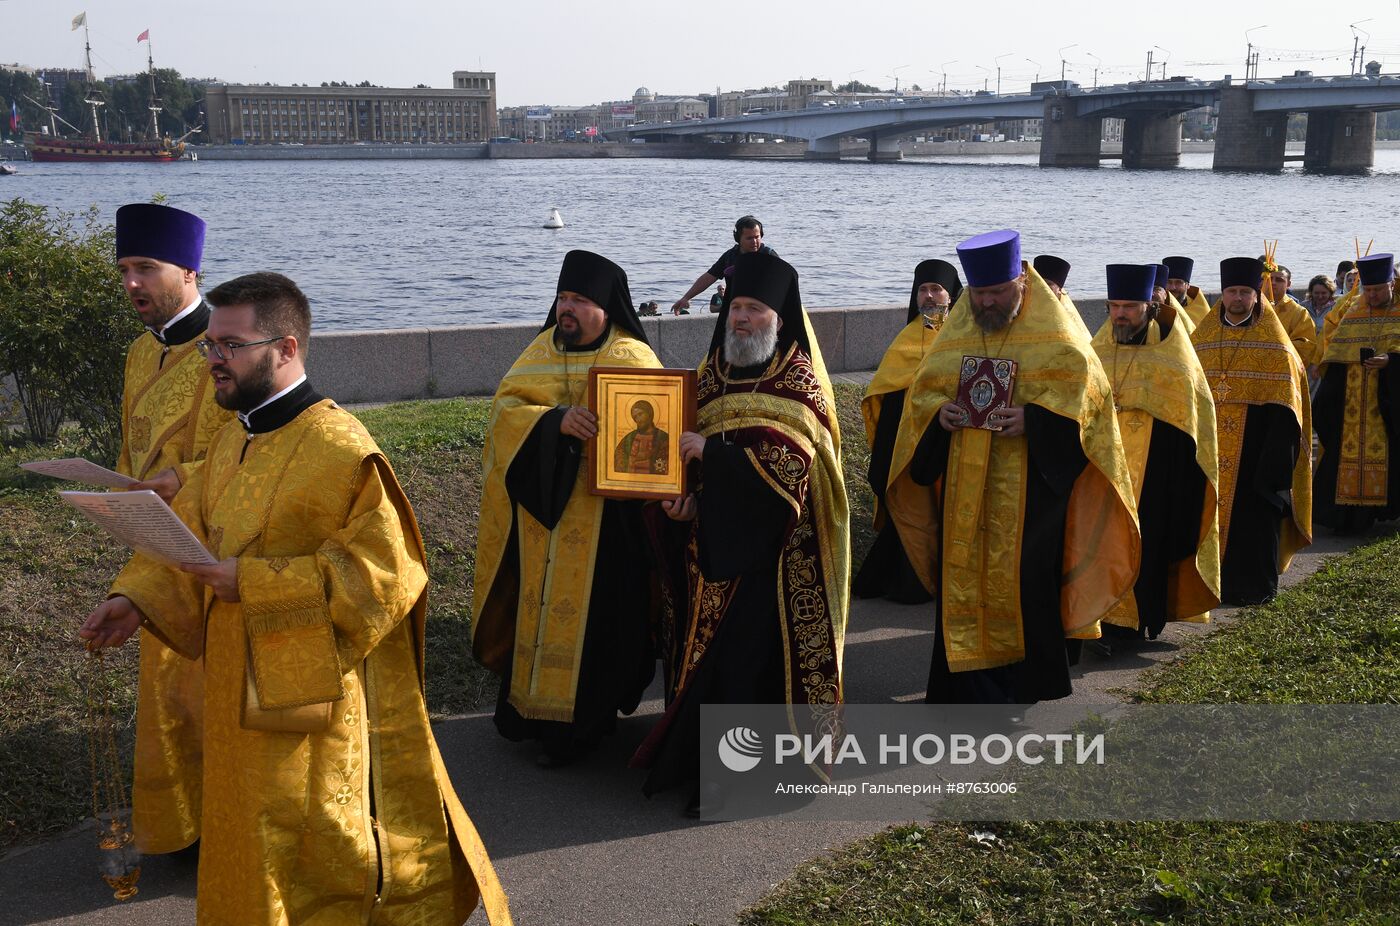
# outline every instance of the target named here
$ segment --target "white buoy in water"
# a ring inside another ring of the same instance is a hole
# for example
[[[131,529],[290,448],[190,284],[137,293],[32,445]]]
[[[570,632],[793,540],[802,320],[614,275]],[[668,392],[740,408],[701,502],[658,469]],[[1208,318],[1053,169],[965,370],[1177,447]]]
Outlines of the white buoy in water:
[[[548,219],[542,227],[548,229],[562,229],[565,224],[559,211],[557,208],[552,208]]]

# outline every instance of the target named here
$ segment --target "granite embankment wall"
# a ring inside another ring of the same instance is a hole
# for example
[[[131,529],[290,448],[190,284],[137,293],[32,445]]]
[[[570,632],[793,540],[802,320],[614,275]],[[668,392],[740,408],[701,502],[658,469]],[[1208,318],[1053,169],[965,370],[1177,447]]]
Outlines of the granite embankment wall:
[[[673,142],[665,144],[591,143],[424,144],[248,145],[199,146],[190,150],[201,160],[372,160],[395,159],[435,160],[446,159],[545,159],[652,158],[801,158],[806,144]]]
[[[320,392],[346,403],[368,403],[439,397],[493,394],[510,365],[538,332],[538,326],[518,324],[314,333],[308,360],[308,373]],[[811,310],[809,314],[829,373],[872,371],[905,322],[906,306],[858,306]],[[694,368],[705,355],[714,328],[715,316],[708,313],[642,318],[647,336],[665,367]],[[1076,302],[1091,330],[1097,330],[1106,316],[1104,299],[1087,299]]]

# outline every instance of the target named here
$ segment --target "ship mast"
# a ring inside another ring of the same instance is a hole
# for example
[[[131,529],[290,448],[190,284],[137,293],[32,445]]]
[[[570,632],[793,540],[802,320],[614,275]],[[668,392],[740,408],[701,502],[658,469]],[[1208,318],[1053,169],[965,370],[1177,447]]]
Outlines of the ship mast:
[[[153,57],[148,29],[145,38],[148,48],[148,62],[149,96],[148,108],[151,114],[150,136],[152,141],[159,141],[160,137],[158,122],[158,114],[163,111],[162,101],[157,94],[154,71]]]
[[[85,58],[88,89],[85,97],[85,101],[91,110],[94,140],[99,143],[102,141],[98,109],[105,104],[97,87],[95,75],[91,60],[90,36],[88,26],[84,15],[83,24],[85,35]]]

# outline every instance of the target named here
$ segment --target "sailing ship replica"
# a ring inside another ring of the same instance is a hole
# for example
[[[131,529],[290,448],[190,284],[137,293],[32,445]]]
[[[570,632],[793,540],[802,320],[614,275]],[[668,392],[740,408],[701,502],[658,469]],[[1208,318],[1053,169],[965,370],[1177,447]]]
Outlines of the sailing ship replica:
[[[51,100],[43,103],[31,99],[48,113],[49,131],[25,132],[24,145],[34,162],[131,162],[164,163],[180,160],[185,150],[185,139],[199,131],[198,127],[176,140],[161,136],[158,119],[164,107],[156,91],[153,58],[150,47],[149,30],[142,35],[148,46],[149,109],[151,116],[148,139],[142,142],[122,143],[102,139],[99,112],[104,102],[93,71],[86,17],[83,13],[81,23],[85,32],[85,55],[88,88],[85,101],[91,111],[92,131],[86,134],[57,115],[57,108]],[[65,138],[58,130],[59,121],[79,135]]]

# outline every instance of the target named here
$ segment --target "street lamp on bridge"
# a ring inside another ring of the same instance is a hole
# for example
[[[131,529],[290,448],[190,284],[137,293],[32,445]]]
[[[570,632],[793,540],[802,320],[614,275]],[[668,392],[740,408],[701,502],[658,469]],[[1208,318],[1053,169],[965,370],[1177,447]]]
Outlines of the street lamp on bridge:
[[[1093,88],[1097,89],[1097,77],[1101,64],[1101,58],[1093,53],[1085,51],[1087,55],[1095,60],[1095,66],[1093,70]]]
[[[947,73],[946,69],[949,64],[957,63],[958,59],[954,59],[943,63],[940,67],[941,76],[940,89],[940,95],[946,94],[947,86]]]
[[[1370,33],[1356,28],[1362,24],[1373,20],[1367,19],[1348,25],[1353,35],[1353,50],[1350,73],[1354,76],[1358,71],[1358,67],[1364,59],[1365,46],[1360,44],[1360,36],[1364,32],[1368,41]]]
[[[1066,68],[1067,62],[1063,52],[1072,48],[1078,47],[1076,43],[1059,48],[1058,53],[1062,65],[1061,72],[1061,84],[1063,85],[1066,79]]]
[[[994,64],[996,68],[997,79],[996,92],[997,97],[1001,95],[1001,68],[999,62],[1003,58],[1011,55],[1013,53],[1005,53],[994,58]]]
[[[1159,45],[1154,45],[1154,49],[1164,51],[1167,57],[1161,62],[1162,68],[1162,76],[1161,78],[1164,82],[1167,78],[1167,64],[1172,54],[1171,51]]]
[[[1041,66],[1039,62],[1035,61],[1034,59],[1026,58],[1025,60],[1035,66],[1036,70],[1033,83],[1039,83],[1040,71]]]
[[[1257,54],[1254,49],[1250,35],[1253,31],[1257,31],[1268,27],[1268,24],[1265,24],[1245,30],[1245,34],[1247,42],[1247,49],[1246,68],[1245,75],[1247,81],[1253,76],[1257,76]]]
[[[899,93],[899,82],[898,71],[909,67],[910,65],[906,64],[893,68],[894,73],[890,75],[885,75],[886,77],[894,80],[895,82],[894,92],[897,97]]]
[[[983,91],[984,93],[988,91],[988,82],[990,78],[991,69],[981,65],[977,65],[978,68],[984,70],[985,73],[984,78],[984,86]]]

